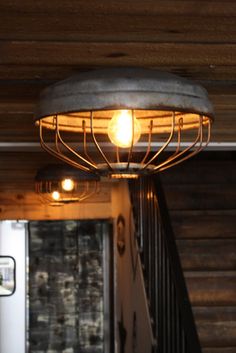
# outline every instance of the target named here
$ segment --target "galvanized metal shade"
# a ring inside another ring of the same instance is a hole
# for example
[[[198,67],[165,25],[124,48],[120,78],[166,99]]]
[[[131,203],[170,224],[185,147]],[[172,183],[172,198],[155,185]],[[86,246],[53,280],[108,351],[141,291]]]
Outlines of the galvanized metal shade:
[[[213,118],[213,109],[205,89],[194,83],[174,75],[154,70],[135,68],[115,68],[81,73],[47,88],[41,95],[36,114],[36,123],[40,128],[40,139],[43,148],[58,158],[82,170],[95,173],[120,177],[128,177],[158,172],[182,161],[199,152],[210,140],[210,129]],[[125,112],[130,118],[123,119],[124,131],[129,128],[131,132],[130,143],[126,145],[116,145],[111,136],[111,130],[115,130],[113,120],[117,111]],[[173,155],[166,160],[160,158],[161,153],[168,147],[169,143],[176,141],[176,150]],[[193,139],[190,145],[186,148],[182,148],[181,142],[184,138],[184,133]],[[45,129],[51,133],[48,141],[54,141],[54,147],[45,142]],[[135,134],[137,125],[138,127],[137,140]],[[191,130],[193,134],[188,135]]]
[[[49,203],[54,206],[77,202],[81,202],[87,199],[93,195],[99,192],[99,182],[100,178],[96,175],[86,173],[80,170],[66,165],[56,164],[50,164],[39,170],[38,171],[35,177],[35,187],[36,193],[40,195],[41,199],[44,203]]]

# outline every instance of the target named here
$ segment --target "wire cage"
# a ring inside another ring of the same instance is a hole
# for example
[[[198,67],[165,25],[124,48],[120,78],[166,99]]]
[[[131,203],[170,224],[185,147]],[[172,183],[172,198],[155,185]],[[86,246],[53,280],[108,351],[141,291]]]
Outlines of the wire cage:
[[[41,145],[48,152],[59,159],[71,165],[84,171],[100,175],[121,178],[137,177],[144,174],[150,174],[165,170],[197,154],[209,143],[211,134],[211,125],[213,121],[213,109],[205,89],[190,81],[171,74],[154,70],[133,68],[118,68],[84,72],[47,88],[41,95],[36,114],[35,121],[39,128]],[[162,153],[171,147],[174,149],[171,154]]]
[[[71,167],[66,165],[55,164],[51,164],[46,166],[38,171],[35,177],[35,192],[39,195],[42,202],[49,204],[53,206],[60,206],[66,204],[80,202],[84,201],[100,191],[99,183],[100,179],[97,175],[86,173],[80,170]]]

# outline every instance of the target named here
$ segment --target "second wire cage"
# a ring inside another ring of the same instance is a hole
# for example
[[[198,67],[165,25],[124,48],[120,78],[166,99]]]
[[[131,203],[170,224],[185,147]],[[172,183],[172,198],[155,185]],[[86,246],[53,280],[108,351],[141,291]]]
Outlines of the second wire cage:
[[[42,202],[49,204],[53,206],[60,206],[66,204],[80,202],[84,201],[99,192],[99,184],[100,180],[99,176],[89,173],[84,172],[78,169],[68,166],[60,164],[51,164],[39,169],[35,177],[35,189],[36,193],[40,196]]]

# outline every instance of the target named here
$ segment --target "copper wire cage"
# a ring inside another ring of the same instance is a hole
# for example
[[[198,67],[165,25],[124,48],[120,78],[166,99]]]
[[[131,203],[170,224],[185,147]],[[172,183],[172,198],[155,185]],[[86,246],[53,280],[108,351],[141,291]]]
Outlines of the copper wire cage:
[[[60,206],[65,204],[81,202],[86,200],[96,194],[100,191],[99,183],[100,179],[97,175],[89,174],[77,169],[71,167],[66,165],[56,164],[50,164],[39,170],[38,171],[35,177],[35,192],[39,195],[42,202],[54,206]],[[70,186],[65,189],[63,186],[66,181],[70,182]]]
[[[174,75],[154,70],[131,68],[119,68],[115,69],[99,70],[79,74],[69,79],[60,82],[46,89],[41,96],[36,114],[36,123],[39,127],[41,145],[48,152],[59,159],[86,172],[107,176],[121,178],[137,177],[144,174],[150,174],[162,171],[186,160],[200,152],[209,143],[211,134],[211,125],[213,121],[213,109],[205,89],[190,81]],[[110,137],[109,131],[112,120],[117,111],[128,113],[130,120],[123,120],[124,131],[130,129],[130,142],[128,146],[116,146]],[[173,153],[163,154],[171,145],[175,147]],[[136,126],[138,126],[139,134],[137,141],[135,136]]]

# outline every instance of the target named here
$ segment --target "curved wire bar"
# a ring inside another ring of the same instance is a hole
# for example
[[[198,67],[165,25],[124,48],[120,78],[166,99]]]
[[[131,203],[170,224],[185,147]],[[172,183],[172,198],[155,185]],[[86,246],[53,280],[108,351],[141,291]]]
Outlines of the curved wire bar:
[[[207,139],[203,147],[203,145],[202,145],[199,152],[203,150],[205,148],[206,148],[210,141],[211,135],[211,124],[212,124],[211,120],[209,120],[209,124],[206,126],[208,126]]]
[[[173,163],[167,166],[160,169],[160,171],[161,171],[165,170],[182,162],[194,156],[203,150],[208,144],[210,140],[211,132],[211,122],[209,122],[208,127],[208,134],[207,139],[203,147],[202,141],[203,137],[201,134],[201,137],[200,146],[194,151],[188,155]]]
[[[40,138],[40,142],[41,146],[44,150],[60,160],[69,164],[76,168],[78,168],[87,172],[91,172],[92,171],[88,168],[76,162],[64,155],[56,151],[46,144],[43,138],[43,130],[42,125],[40,120],[39,126]]]
[[[173,137],[174,133],[175,123],[175,112],[173,112],[172,121],[172,127],[169,138],[167,140],[163,145],[156,153],[145,165],[141,170],[143,170],[147,168],[160,154],[164,151],[171,141]]]
[[[118,145],[117,147],[116,145],[116,157],[117,163],[120,163],[119,148]]]
[[[131,111],[132,115],[132,138],[131,145],[129,151],[126,170],[127,172],[129,169],[130,163],[131,157],[132,159],[132,154],[134,142],[134,110]]]
[[[93,124],[93,113],[91,110],[90,115],[90,119],[91,133],[94,143],[96,147],[103,159],[106,163],[111,171],[113,170],[113,169],[110,163],[105,155],[101,149],[98,143],[94,133]]]
[[[89,198],[93,195],[98,193],[99,192],[98,183],[99,182],[95,182],[95,185],[94,190],[93,190],[89,193],[85,194],[84,196],[80,197],[80,201],[84,201],[84,200]],[[89,189],[89,185],[88,184],[87,190]]]
[[[84,119],[82,123],[83,135],[83,145],[84,153],[86,157],[91,163],[95,165],[95,163],[91,157],[89,155],[87,151],[87,142],[86,135],[87,137],[86,130],[86,123]]]
[[[153,127],[153,120],[150,120],[150,125],[148,137],[148,145],[146,153],[144,157],[141,162],[141,164],[144,164],[150,152],[151,146],[152,131]]]
[[[170,163],[172,163],[172,164],[169,165],[171,166],[176,164],[173,163],[172,162],[177,159],[179,158],[179,157],[184,155],[193,148],[194,148],[199,141],[200,139],[200,147],[202,144],[202,116],[199,116],[199,124],[198,133],[196,138],[194,142],[189,146],[182,151],[177,154],[174,153],[169,159],[164,162],[154,168],[154,170],[155,172],[159,170],[161,171],[165,169],[162,168],[164,165],[164,167]],[[192,156],[193,156],[197,153],[192,152],[187,156],[188,158],[184,157],[179,161],[183,161],[191,157]],[[199,147],[197,150],[198,151]],[[168,168],[164,168],[166,169]]]
[[[178,154],[180,150],[181,140],[181,128],[183,123],[183,119],[181,117],[179,120],[177,140],[177,146],[175,151],[173,155],[171,156],[173,157]]]
[[[84,162],[91,167],[95,169],[97,169],[97,167],[96,165],[91,163],[90,161],[86,159],[76,152],[66,143],[65,143],[60,134],[58,120],[58,118],[57,117],[56,133],[61,144],[70,152],[76,157],[83,161]]]

